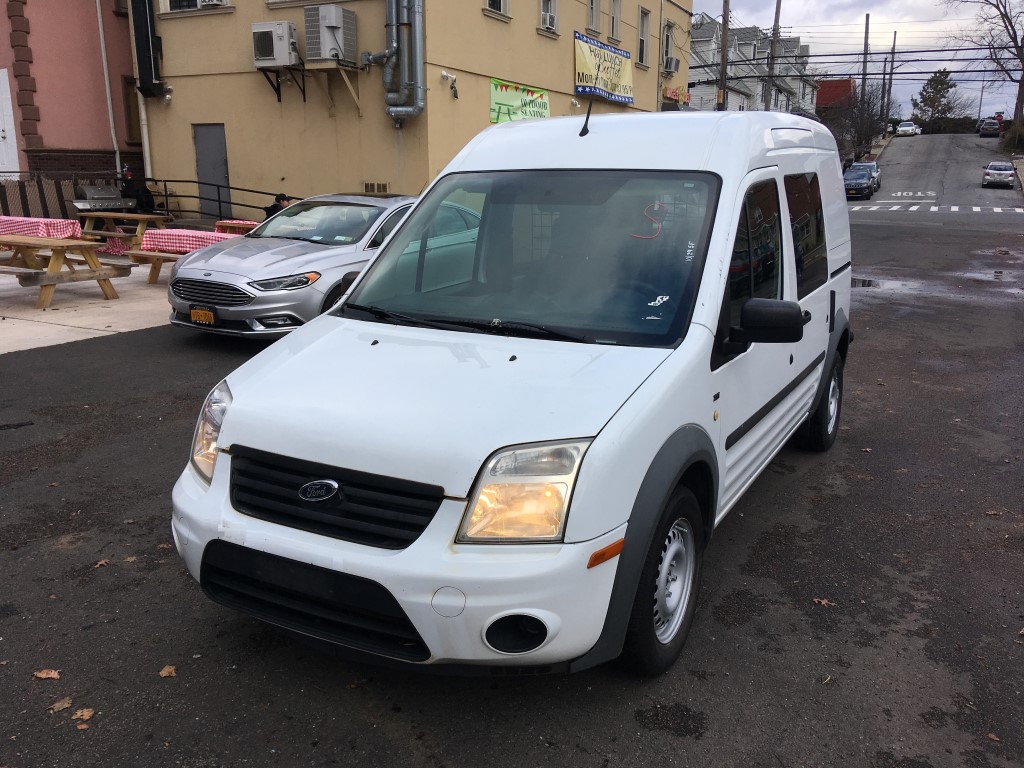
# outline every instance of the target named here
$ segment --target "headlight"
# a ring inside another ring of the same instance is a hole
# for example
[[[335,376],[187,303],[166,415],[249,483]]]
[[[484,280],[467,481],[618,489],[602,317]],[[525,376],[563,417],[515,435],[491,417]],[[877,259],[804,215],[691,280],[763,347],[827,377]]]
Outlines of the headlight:
[[[278,278],[268,279],[248,283],[253,287],[259,290],[264,291],[291,290],[305,287],[312,284],[321,277],[320,273],[314,272],[308,272],[306,273]]]
[[[476,484],[457,538],[461,543],[552,542],[562,540],[571,495],[580,464],[590,440],[523,446],[500,452],[486,463]]]
[[[231,403],[232,397],[226,381],[221,381],[210,393],[203,405],[194,436],[191,455],[191,463],[207,482],[211,481],[219,449],[218,442],[219,434],[227,408]]]

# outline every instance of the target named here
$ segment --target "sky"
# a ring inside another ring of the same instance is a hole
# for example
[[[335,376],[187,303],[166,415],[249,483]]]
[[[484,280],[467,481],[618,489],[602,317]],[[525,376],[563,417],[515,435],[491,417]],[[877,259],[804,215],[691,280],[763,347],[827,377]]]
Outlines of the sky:
[[[912,112],[911,97],[917,96],[929,75],[943,67],[953,72],[953,80],[958,83],[957,91],[970,99],[973,105],[972,114],[984,117],[1001,110],[1012,117],[1017,86],[995,75],[990,62],[961,60],[982,57],[982,52],[960,52],[957,62],[948,51],[964,45],[956,37],[957,32],[978,29],[972,6],[950,4],[942,0],[781,0],[780,29],[783,36],[799,36],[810,48],[811,65],[832,74],[849,74],[859,81],[863,65],[865,15],[870,13],[868,75],[880,79],[884,58],[892,48],[894,31],[896,35],[896,74],[893,84],[894,115],[909,119]],[[729,0],[733,26],[757,26],[770,31],[774,22],[775,4],[772,0]],[[693,0],[693,11],[721,19],[722,0]],[[935,48],[942,52],[911,53]],[[824,56],[820,54],[848,54],[843,56]]]

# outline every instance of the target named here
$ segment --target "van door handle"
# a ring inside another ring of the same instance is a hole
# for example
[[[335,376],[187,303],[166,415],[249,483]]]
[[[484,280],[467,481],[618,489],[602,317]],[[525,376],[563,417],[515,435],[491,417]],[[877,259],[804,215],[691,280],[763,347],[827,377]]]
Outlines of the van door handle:
[[[803,324],[804,326],[811,322],[812,316],[809,310],[804,310],[802,314]]]

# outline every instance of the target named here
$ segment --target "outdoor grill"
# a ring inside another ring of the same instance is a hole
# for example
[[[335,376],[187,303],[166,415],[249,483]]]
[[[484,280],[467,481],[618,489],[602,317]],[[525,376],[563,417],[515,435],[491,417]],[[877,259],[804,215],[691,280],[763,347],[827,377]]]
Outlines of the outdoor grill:
[[[119,188],[113,185],[77,185],[74,191],[76,199],[70,202],[80,213],[91,211],[128,211],[136,208],[136,199],[122,197]]]

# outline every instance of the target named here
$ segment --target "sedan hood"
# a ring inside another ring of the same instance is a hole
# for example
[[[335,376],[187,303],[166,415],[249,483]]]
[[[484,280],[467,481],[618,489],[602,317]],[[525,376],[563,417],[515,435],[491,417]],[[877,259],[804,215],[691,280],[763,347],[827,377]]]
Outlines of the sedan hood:
[[[665,360],[672,350],[581,344],[387,325],[324,315],[276,343],[227,377],[234,401],[227,411],[220,442],[223,446],[242,445],[310,461],[442,486],[449,497],[466,498],[484,461],[498,449],[517,444],[595,436],[642,382]]]
[[[179,262],[179,269],[205,269],[255,279],[277,277],[314,270],[320,270],[366,260],[372,252],[361,249],[358,245],[328,246],[311,242],[269,237],[254,238],[239,237],[222,241],[194,252]]]

